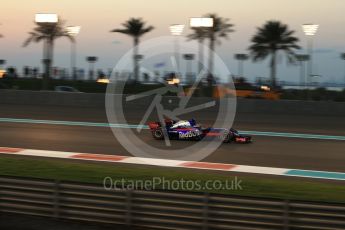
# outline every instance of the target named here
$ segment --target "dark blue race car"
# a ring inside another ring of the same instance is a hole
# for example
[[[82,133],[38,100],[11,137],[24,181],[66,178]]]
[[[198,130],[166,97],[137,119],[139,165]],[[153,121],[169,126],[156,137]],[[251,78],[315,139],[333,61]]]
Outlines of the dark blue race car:
[[[193,118],[192,120],[180,120],[182,121],[165,120],[165,126],[169,139],[182,140],[200,140],[205,138],[210,137],[210,139],[215,138],[219,138],[225,143],[235,142],[240,143],[250,143],[252,140],[251,136],[243,135],[239,134],[238,131],[232,128],[228,129],[220,128],[204,128],[197,124]],[[160,140],[164,139],[164,135],[163,130],[164,126],[159,122],[151,122],[148,124],[152,134],[155,139]]]

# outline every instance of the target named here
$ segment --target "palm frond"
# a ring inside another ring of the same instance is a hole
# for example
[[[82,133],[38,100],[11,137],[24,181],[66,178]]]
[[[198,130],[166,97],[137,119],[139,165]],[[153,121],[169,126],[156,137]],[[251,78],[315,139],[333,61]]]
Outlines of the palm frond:
[[[25,47],[29,45],[33,40],[33,37],[28,37],[24,42],[22,46]]]
[[[226,18],[223,18],[214,13],[210,13],[212,14],[208,14],[204,16],[207,17],[213,18],[213,27],[207,28],[209,38],[213,39],[219,44],[221,43],[220,38],[224,38],[227,39],[229,38],[229,34],[235,31],[233,28],[234,26],[234,24],[230,23],[230,19]]]
[[[62,37],[66,37],[72,41],[74,41],[74,39],[72,35],[68,34],[64,26],[65,22],[64,20],[59,19],[58,23],[46,23],[40,24],[42,23],[36,23],[36,27],[30,32],[29,33],[29,37],[24,41],[23,45],[24,47],[28,45],[32,42],[39,42],[43,40],[49,40],[53,41],[58,38]]]
[[[221,17],[216,14],[212,13],[208,14],[204,16],[207,17],[213,18],[213,27],[207,28],[192,28],[193,32],[191,34],[187,35],[187,40],[195,40],[202,41],[207,38],[214,40],[217,44],[221,44],[221,39],[219,38],[223,38],[228,39],[230,33],[234,32],[234,28],[233,30],[234,25],[231,23],[229,23],[230,19]]]
[[[114,29],[109,32],[115,32],[125,34],[134,37],[140,37],[146,33],[147,33],[153,30],[155,28],[152,26],[147,26],[146,28],[146,22],[145,22],[140,18],[130,18],[130,19],[123,23],[122,24],[123,28],[115,29]]]
[[[140,33],[140,35],[142,35],[149,32],[155,28],[153,26],[149,26],[147,27],[142,29]]]
[[[193,32],[192,33],[187,35],[187,40],[195,40],[202,41],[208,36],[208,32],[207,29],[200,27],[194,27],[192,28]]]
[[[272,53],[279,51],[283,51],[286,55],[289,60],[293,60],[294,56],[294,50],[301,48],[296,44],[299,40],[298,38],[293,36],[294,32],[293,30],[289,30],[288,26],[278,21],[268,21],[261,27],[257,29],[257,33],[253,36],[251,40],[252,44],[248,48],[254,61],[263,60]]]
[[[127,29],[114,29],[109,32],[117,32],[125,34],[128,34],[129,32],[129,30]]]

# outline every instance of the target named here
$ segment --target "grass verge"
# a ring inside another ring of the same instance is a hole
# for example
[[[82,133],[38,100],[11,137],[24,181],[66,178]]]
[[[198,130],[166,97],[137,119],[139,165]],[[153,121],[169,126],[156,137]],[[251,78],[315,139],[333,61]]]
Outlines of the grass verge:
[[[130,181],[141,181],[145,180],[150,181],[158,177],[167,181],[195,181],[203,186],[208,183],[211,188],[214,181],[217,186],[222,185],[223,188],[219,189],[214,188],[210,189],[203,188],[186,189],[187,185],[177,190],[207,192],[226,194],[232,194],[250,196],[270,197],[288,199],[326,201],[340,202],[345,203],[345,188],[344,184],[336,183],[327,183],[321,180],[312,182],[308,180],[302,180],[298,178],[266,177],[262,177],[244,174],[234,174],[197,170],[187,170],[176,168],[169,168],[153,167],[136,165],[114,164],[73,161],[55,159],[18,157],[2,156],[0,159],[0,175],[20,176],[38,178],[86,182],[102,184],[105,177],[110,177],[114,180],[119,180],[126,179],[127,185],[131,185]],[[224,189],[225,184],[231,185],[230,181],[235,179],[235,175],[237,175],[237,180],[241,180],[240,186],[243,189]],[[157,184],[156,188],[162,188],[163,184]]]

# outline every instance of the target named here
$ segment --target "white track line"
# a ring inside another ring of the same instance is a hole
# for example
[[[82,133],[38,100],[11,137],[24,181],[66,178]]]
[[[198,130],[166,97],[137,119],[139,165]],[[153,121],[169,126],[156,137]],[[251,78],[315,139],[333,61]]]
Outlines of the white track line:
[[[269,167],[255,166],[242,165],[206,162],[199,162],[175,160],[147,158],[111,155],[66,152],[41,150],[0,147],[0,154],[2,154],[42,157],[66,159],[109,162],[114,163],[122,163],[144,165],[168,167],[187,168],[202,169],[207,170],[228,171],[246,173],[273,175],[286,176],[303,177],[323,179],[334,180],[345,180],[345,173],[339,172],[318,171],[293,169]]]

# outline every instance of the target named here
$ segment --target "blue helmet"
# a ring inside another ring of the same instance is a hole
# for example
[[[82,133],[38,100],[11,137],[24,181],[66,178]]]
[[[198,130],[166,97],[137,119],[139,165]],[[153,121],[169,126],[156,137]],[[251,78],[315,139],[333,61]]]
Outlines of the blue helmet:
[[[189,122],[191,126],[195,126],[196,124],[196,120],[195,119],[191,119],[190,121],[189,119]]]

